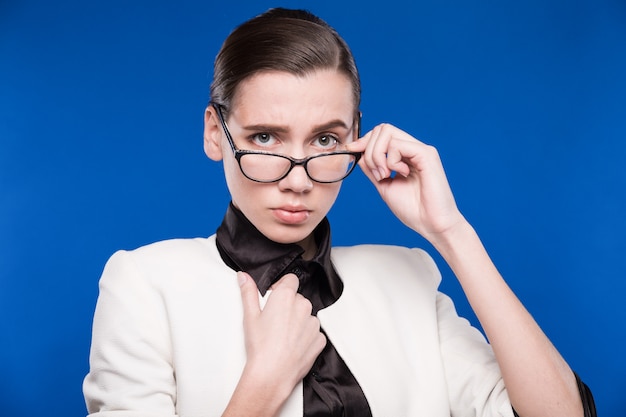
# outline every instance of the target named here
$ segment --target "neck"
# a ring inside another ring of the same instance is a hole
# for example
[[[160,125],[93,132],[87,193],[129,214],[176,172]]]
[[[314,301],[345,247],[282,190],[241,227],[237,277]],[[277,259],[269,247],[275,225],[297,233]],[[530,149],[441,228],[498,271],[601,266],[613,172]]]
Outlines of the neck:
[[[302,247],[305,251],[301,257],[306,260],[311,260],[315,255],[317,251],[317,245],[313,233],[311,233],[308,237],[297,243],[298,245]]]

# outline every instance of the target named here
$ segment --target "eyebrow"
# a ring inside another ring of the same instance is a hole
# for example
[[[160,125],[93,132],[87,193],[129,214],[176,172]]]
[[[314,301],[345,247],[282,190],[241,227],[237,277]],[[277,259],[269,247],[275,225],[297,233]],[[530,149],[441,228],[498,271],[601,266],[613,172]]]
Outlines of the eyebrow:
[[[244,130],[253,131],[258,131],[262,132],[265,131],[269,132],[286,133],[289,131],[288,127],[279,125],[259,124],[255,124],[251,125],[242,126]],[[337,119],[318,125],[314,126],[312,130],[314,132],[319,132],[339,127],[346,129],[349,129],[345,122],[339,119]]]

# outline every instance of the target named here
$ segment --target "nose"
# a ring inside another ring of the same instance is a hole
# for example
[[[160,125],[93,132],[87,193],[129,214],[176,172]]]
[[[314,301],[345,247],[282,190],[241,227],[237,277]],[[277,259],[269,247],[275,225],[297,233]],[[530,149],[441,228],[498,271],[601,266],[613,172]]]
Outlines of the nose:
[[[299,193],[307,192],[311,190],[313,186],[313,181],[309,177],[305,170],[304,166],[298,165],[292,168],[288,175],[278,182],[279,188],[284,191],[291,191]]]

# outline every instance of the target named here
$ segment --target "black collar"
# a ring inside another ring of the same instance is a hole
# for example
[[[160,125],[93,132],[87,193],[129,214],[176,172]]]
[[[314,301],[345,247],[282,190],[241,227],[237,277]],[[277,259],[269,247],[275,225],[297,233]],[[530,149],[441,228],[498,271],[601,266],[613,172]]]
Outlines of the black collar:
[[[321,278],[328,281],[324,286],[320,284],[320,288],[327,288],[333,295],[333,303],[341,293],[343,286],[332,265],[330,258],[330,225],[327,219],[323,219],[313,232],[317,247],[316,255],[309,261],[302,260],[303,248],[296,244],[285,244],[274,242],[262,234],[231,202],[227,210],[222,223],[216,233],[216,240],[218,249],[223,260],[231,269],[244,271],[250,274],[255,281],[260,292],[263,296],[271,285],[286,273],[293,272],[300,277],[299,268],[303,267],[311,274],[316,270],[323,271],[324,278],[315,273],[317,280]]]

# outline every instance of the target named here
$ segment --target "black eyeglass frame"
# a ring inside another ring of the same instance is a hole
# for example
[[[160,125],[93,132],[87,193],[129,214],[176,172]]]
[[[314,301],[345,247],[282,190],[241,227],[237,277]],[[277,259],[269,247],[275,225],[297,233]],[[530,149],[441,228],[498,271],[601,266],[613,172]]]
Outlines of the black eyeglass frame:
[[[326,184],[338,182],[343,180],[351,174],[362,156],[362,152],[340,151],[322,153],[311,155],[301,159],[297,159],[286,155],[262,151],[242,150],[236,148],[231,134],[224,119],[220,104],[211,101],[210,105],[216,110],[219,119],[235,158],[237,160],[240,170],[245,177],[252,181],[260,183],[273,183],[281,180],[288,176],[295,166],[303,166],[308,177],[313,181],[319,183]],[[249,176],[243,169],[241,165],[241,159],[245,154],[268,155],[283,158],[289,161],[291,165],[283,175],[276,179],[270,180],[260,180]],[[313,159],[330,155],[342,155],[342,154],[355,156],[354,162],[344,176],[336,180],[330,181],[320,181],[312,178],[308,170],[308,162]],[[357,136],[360,136],[360,122],[361,114],[359,111],[358,116]]]

